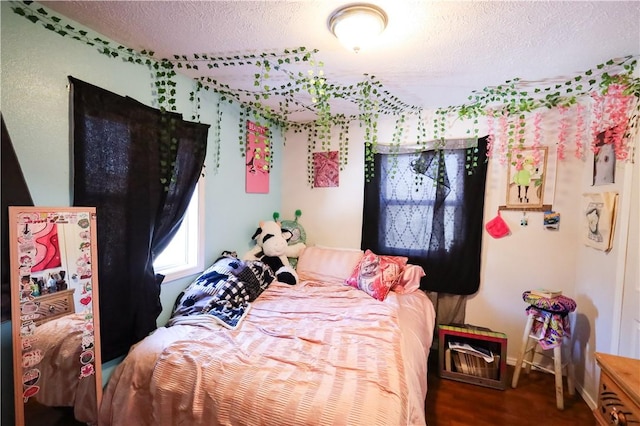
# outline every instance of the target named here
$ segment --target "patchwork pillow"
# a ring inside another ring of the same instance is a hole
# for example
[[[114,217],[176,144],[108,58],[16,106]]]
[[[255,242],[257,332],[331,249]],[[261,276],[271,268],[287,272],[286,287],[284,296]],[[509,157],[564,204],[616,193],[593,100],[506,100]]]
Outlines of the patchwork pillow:
[[[345,283],[350,286],[361,290],[378,300],[383,301],[391,289],[398,283],[407,264],[409,258],[400,256],[378,255],[367,249],[359,263]]]
[[[248,313],[251,304],[276,278],[270,267],[260,261],[242,260],[232,256],[225,255],[218,259],[180,294],[177,299],[167,326],[173,325],[178,317],[201,315],[209,315],[227,328],[236,328]]]
[[[418,290],[420,286],[420,282],[422,277],[426,276],[424,269],[420,265],[407,264],[404,269],[402,274],[396,285],[391,288],[391,291],[401,294],[411,293]]]
[[[363,257],[363,251],[359,249],[344,249],[314,246],[310,246],[305,248],[298,259],[297,272],[300,281],[306,280],[336,284],[343,284],[346,279],[350,276],[355,268]]]

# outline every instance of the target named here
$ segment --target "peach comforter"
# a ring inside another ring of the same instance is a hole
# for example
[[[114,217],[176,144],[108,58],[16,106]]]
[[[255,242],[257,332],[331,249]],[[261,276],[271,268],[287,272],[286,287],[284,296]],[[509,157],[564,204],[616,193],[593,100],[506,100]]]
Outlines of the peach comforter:
[[[226,329],[204,315],[174,319],[171,327],[162,327],[135,346],[114,372],[106,388],[100,411],[100,425],[309,425],[342,424],[365,425],[425,425],[424,404],[427,388],[426,376],[427,360],[433,333],[435,316],[432,304],[422,291],[402,295],[391,292],[384,302],[379,302],[361,291],[342,285],[304,281],[294,287],[276,281],[254,302],[242,324],[235,330]]]

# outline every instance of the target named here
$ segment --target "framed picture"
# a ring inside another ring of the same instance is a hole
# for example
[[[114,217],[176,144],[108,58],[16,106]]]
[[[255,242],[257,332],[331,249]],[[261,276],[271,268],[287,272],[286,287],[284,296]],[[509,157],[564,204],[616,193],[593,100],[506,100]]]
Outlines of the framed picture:
[[[596,151],[594,155],[593,172],[593,186],[611,184],[615,182],[615,174],[616,158],[613,143],[607,143],[607,133],[609,131],[599,133],[596,137],[595,145]]]
[[[526,147],[513,150],[508,165],[508,176],[507,181],[506,204],[506,208],[542,208],[543,202],[546,173],[548,147]]]
[[[617,192],[604,192],[598,193],[584,194],[584,228],[583,241],[585,245],[606,252],[610,251],[612,247],[617,210],[618,198]]]

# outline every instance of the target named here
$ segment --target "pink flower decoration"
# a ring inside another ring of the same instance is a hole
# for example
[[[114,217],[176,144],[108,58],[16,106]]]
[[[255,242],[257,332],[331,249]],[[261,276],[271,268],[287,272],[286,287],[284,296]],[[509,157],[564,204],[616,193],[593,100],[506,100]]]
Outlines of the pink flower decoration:
[[[585,129],[584,112],[585,108],[582,104],[578,103],[576,110],[577,115],[576,122],[575,144],[576,146],[575,157],[582,160],[584,150],[583,143]]]
[[[591,149],[594,153],[598,153],[597,142],[597,137],[600,131],[599,129],[600,123],[602,123],[604,103],[604,97],[597,93],[593,92],[591,95],[593,101],[591,113],[592,113],[591,130]]]
[[[628,156],[629,146],[624,136],[628,121],[628,112],[632,96],[623,94],[624,88],[621,84],[609,85],[607,96],[605,98],[605,111],[606,117],[612,125],[607,131],[605,135],[605,141],[614,145],[614,150],[616,155],[616,159],[625,160]]]
[[[560,115],[560,120],[558,138],[558,144],[557,151],[558,159],[562,161],[565,157],[565,147],[567,136],[568,124],[567,113],[567,108],[563,106],[558,108]]]
[[[500,149],[499,149],[501,157],[500,158],[501,165],[505,165],[506,163],[508,131],[507,129],[508,127],[507,117],[504,115],[502,115],[499,120],[500,128]]]

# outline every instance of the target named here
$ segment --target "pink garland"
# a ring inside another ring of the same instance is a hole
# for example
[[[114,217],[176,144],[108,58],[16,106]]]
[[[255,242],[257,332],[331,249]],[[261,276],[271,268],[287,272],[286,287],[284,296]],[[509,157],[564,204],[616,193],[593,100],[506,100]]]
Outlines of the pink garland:
[[[567,136],[568,123],[567,116],[566,111],[567,113],[567,108],[563,106],[558,108],[561,116],[559,128],[558,139],[557,153],[559,161],[565,159],[565,148]]]
[[[575,153],[575,157],[579,159],[583,159],[583,152],[584,150],[583,141],[585,129],[584,112],[585,108],[582,104],[578,103],[577,106],[576,130],[575,137],[575,142],[576,148]]]
[[[629,147],[624,138],[624,134],[626,129],[628,119],[627,115],[629,104],[631,100],[631,96],[623,94],[624,87],[620,85],[609,85],[606,103],[605,112],[612,123],[612,127],[607,130],[605,141],[614,145],[614,150],[616,155],[616,159],[621,160],[627,159],[629,154]]]
[[[541,136],[540,125],[542,116],[540,112],[539,112],[534,115],[533,125],[534,123],[534,137],[532,146],[533,150],[533,155],[534,165],[537,166],[540,164],[541,156],[541,150],[539,149],[541,146]]]
[[[502,115],[499,120],[500,128],[500,145],[499,149],[500,153],[500,159],[501,165],[505,165],[507,160],[507,153],[508,149],[507,147],[508,129],[507,117],[504,115]]]
[[[630,145],[629,138],[625,138],[629,119],[628,115],[633,96],[624,94],[624,86],[617,84],[613,84],[608,87],[608,93],[604,95],[593,91],[590,95],[592,100],[589,135],[586,134],[585,106],[579,103],[576,106],[576,120],[574,138],[576,158],[583,160],[586,146],[590,144],[590,149],[595,154],[599,152],[598,142],[598,135],[604,131],[604,143],[613,144],[617,160],[625,160],[629,158]],[[511,126],[514,133],[513,138],[509,140],[509,117],[503,113],[496,124],[495,111],[489,109],[486,114],[488,131],[487,152],[488,157],[498,153],[501,165],[506,165],[511,150],[511,162],[517,168],[522,167],[522,161],[516,158],[525,142],[525,134],[519,132],[525,128],[526,122],[526,117],[519,117],[515,125]],[[557,140],[557,160],[564,160],[570,124],[568,107],[560,106],[558,110],[560,115]],[[533,158],[537,166],[541,160],[541,122],[542,116],[540,112],[533,115]],[[495,147],[496,137],[500,137],[499,146]],[[592,137],[590,143],[585,141],[588,136]],[[518,147],[511,146],[514,141]],[[496,147],[498,152],[493,152]]]
[[[593,92],[591,96],[593,100],[592,106],[591,137],[591,149],[594,154],[598,154],[599,148],[597,145],[598,135],[600,132],[599,126],[602,121],[603,117],[603,113],[604,97],[597,93]]]

